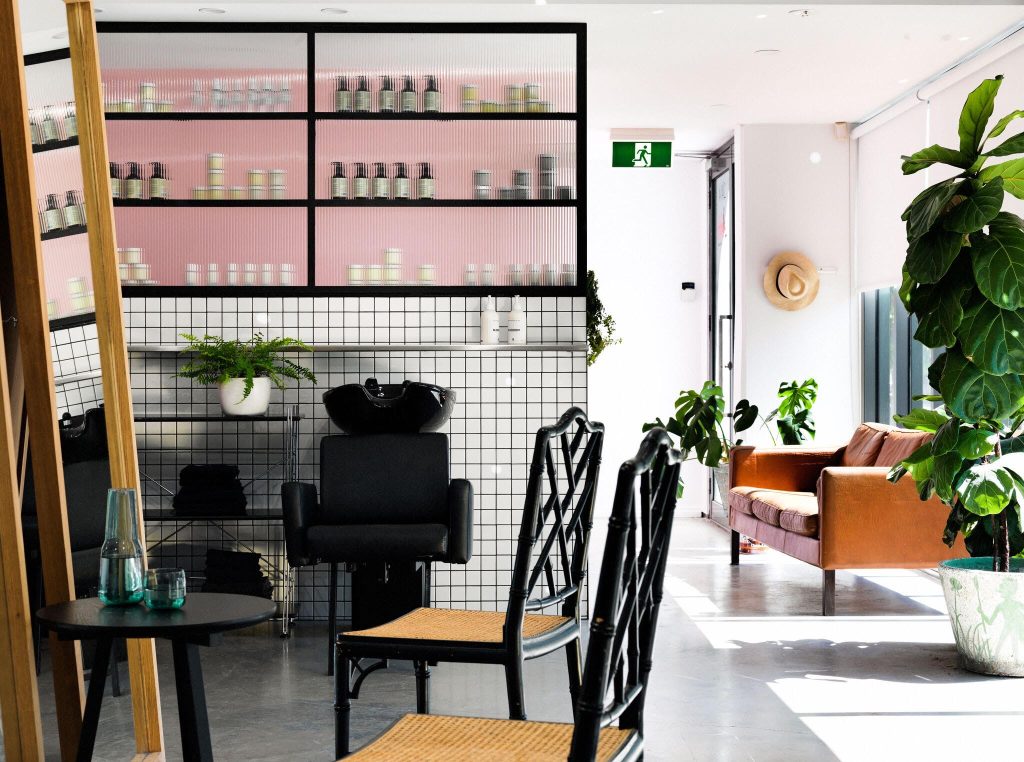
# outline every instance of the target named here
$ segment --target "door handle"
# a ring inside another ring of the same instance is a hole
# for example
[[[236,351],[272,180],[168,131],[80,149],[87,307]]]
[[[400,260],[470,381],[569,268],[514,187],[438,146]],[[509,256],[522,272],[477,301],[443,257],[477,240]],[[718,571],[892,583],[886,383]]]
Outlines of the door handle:
[[[718,317],[717,352],[718,356],[719,372],[720,380],[724,383],[724,370],[732,368],[732,361],[725,362],[723,349],[724,345],[724,322],[727,320],[732,321],[734,317],[730,314],[725,314]]]

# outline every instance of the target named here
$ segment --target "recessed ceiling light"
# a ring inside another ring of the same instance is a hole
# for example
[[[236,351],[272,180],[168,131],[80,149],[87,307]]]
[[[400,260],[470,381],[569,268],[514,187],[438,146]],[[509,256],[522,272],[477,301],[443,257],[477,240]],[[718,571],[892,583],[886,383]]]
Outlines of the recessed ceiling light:
[[[971,39],[971,38],[972,37],[964,35],[966,36],[961,36],[957,37],[958,41],[967,41]]]
[[[545,5],[547,4],[547,0],[535,0],[535,4],[540,6],[541,5]]]
[[[819,152],[815,151],[809,154],[809,162],[816,165],[821,163],[822,159],[822,155]]]
[[[810,9],[796,9],[788,11],[789,15],[801,18],[805,18],[812,14]]]
[[[899,84],[906,84],[909,80],[909,78],[903,77],[905,78],[901,78],[896,82]]]
[[[710,105],[710,108],[715,108],[719,109],[724,108],[728,108],[730,104],[724,103],[715,103]]]
[[[343,15],[348,13],[348,10],[340,8],[334,7],[326,7],[321,9],[321,13],[325,14],[336,15]]]
[[[760,13],[755,16],[756,19],[764,19],[768,17],[768,14],[764,13]]]
[[[65,39],[69,36],[67,31],[62,31],[52,35],[52,39],[59,40]]]
[[[225,9],[213,7],[201,7],[197,10],[201,13],[212,14],[222,14],[227,13]]]
[[[759,49],[754,51],[755,54],[759,54],[772,55],[782,52],[778,49]]]

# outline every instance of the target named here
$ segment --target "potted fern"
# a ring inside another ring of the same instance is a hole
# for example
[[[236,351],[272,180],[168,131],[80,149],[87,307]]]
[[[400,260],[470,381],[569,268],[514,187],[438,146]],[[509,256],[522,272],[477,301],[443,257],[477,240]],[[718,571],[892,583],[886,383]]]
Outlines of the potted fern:
[[[316,382],[316,377],[310,370],[281,356],[285,351],[312,351],[309,346],[295,339],[284,337],[266,340],[258,333],[248,340],[229,340],[205,334],[201,339],[191,334],[180,334],[189,342],[184,351],[194,353],[194,357],[174,375],[181,378],[188,378],[204,384],[215,384],[219,385],[221,406],[226,415],[241,416],[254,416],[266,414],[269,402],[271,383],[283,390],[286,378]]]
[[[943,539],[950,547],[961,534],[972,557],[943,562],[939,569],[956,642],[964,667],[981,673],[1024,676],[1024,534],[1024,454],[1020,436],[1024,422],[1024,219],[1002,209],[1005,192],[1024,199],[1024,133],[991,145],[1024,111],[1014,110],[988,128],[1002,76],[983,81],[968,97],[959,119],[959,147],[951,148],[935,145],[903,158],[903,174],[911,174],[937,163],[952,166],[958,173],[931,186],[916,197],[904,213],[909,245],[900,295],[906,307],[918,320],[915,340],[943,352],[928,370],[928,382],[938,393],[923,398],[938,405],[937,409],[918,409],[895,419],[904,426],[933,433],[934,437],[889,473],[893,482],[909,473],[923,500],[936,494],[950,511]]]

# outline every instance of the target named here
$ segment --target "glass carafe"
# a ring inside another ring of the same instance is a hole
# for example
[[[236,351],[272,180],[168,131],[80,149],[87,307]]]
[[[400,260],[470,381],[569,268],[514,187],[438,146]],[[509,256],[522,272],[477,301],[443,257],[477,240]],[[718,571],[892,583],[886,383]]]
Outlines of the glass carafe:
[[[101,550],[100,573],[98,596],[105,605],[124,606],[136,604],[143,598],[143,552],[139,537],[136,500],[136,490],[116,488],[108,490],[105,537]]]

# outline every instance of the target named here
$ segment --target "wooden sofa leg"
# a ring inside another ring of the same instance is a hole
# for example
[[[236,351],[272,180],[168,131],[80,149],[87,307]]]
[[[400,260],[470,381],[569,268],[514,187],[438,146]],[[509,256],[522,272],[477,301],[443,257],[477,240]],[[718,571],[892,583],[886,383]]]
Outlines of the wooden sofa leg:
[[[835,616],[835,570],[822,570],[822,616]]]
[[[740,532],[733,530],[731,532],[731,565],[738,565],[740,556]]]

